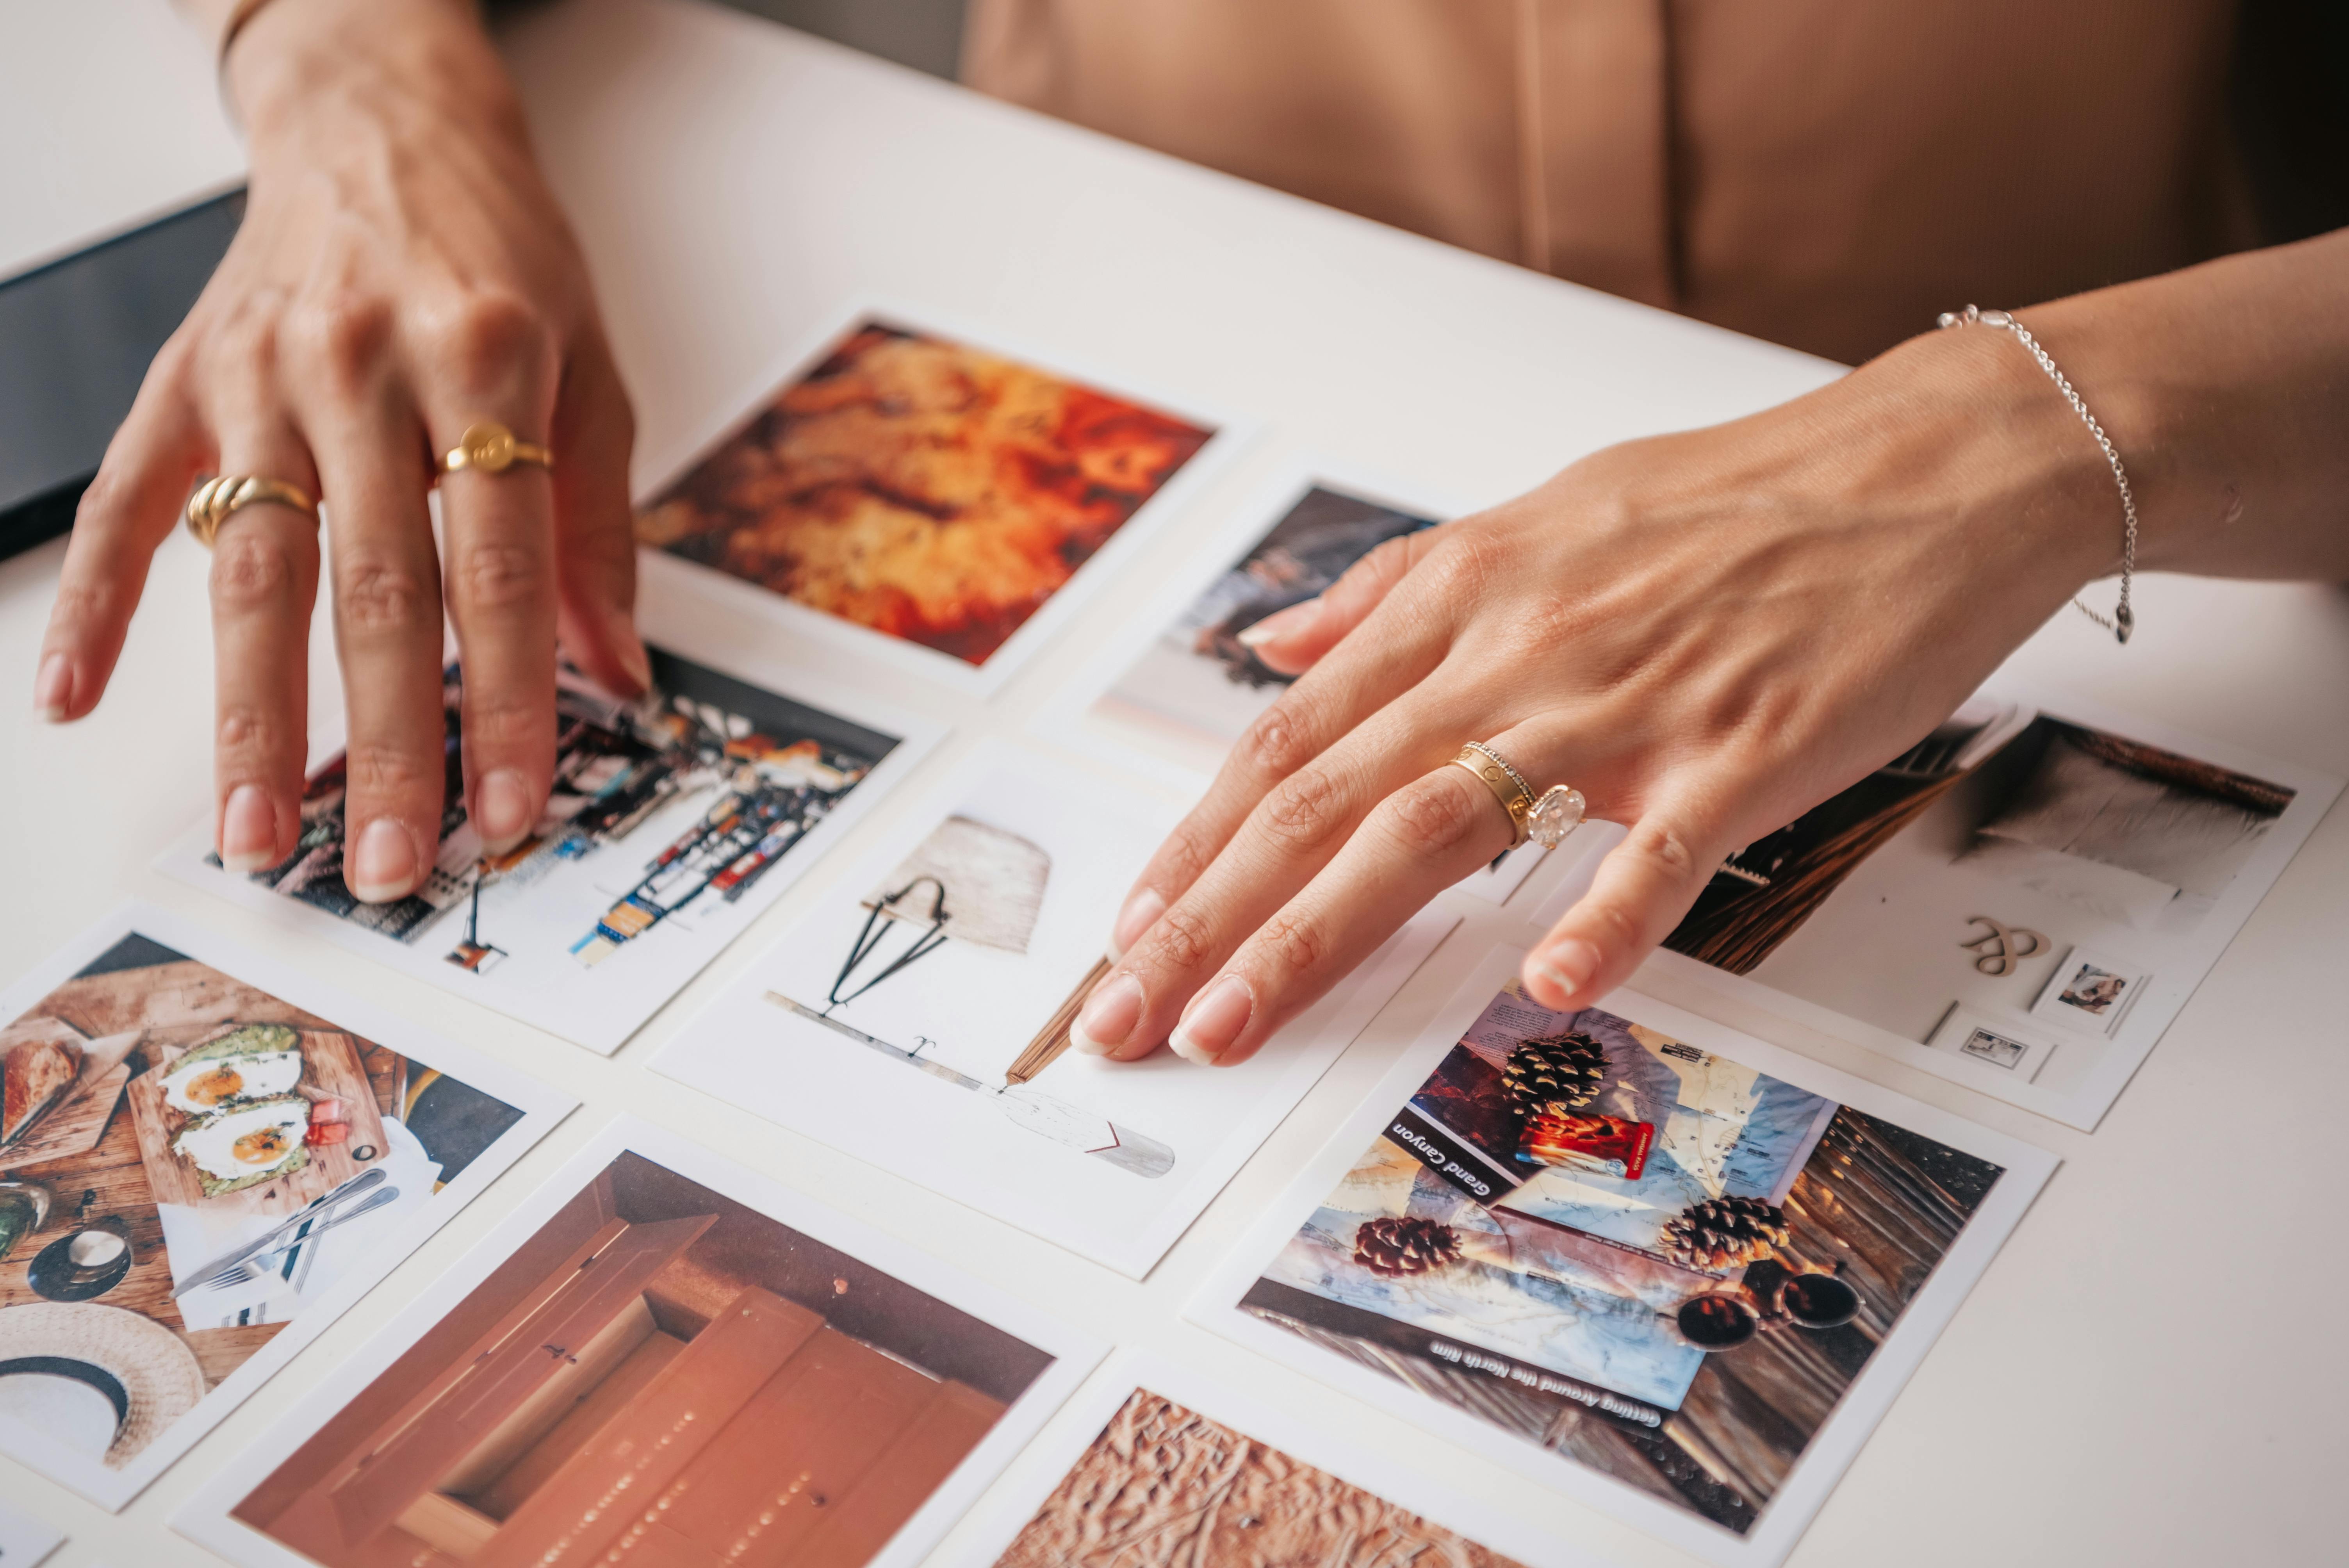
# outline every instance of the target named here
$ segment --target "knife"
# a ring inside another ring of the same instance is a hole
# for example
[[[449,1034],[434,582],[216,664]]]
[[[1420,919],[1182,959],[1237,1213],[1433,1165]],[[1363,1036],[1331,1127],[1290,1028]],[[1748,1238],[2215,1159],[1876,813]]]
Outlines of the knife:
[[[251,1258],[279,1244],[283,1236],[313,1216],[316,1211],[368,1190],[385,1181],[388,1173],[378,1165],[357,1175],[265,1232],[260,1238],[235,1252],[213,1259],[191,1273],[187,1282],[172,1291],[173,1299],[212,1284]]]

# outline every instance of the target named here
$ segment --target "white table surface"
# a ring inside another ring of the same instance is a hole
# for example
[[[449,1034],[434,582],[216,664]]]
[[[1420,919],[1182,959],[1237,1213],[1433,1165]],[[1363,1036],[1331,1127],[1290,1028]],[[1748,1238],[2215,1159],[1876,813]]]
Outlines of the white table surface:
[[[220,105],[204,45],[163,0],[0,0],[0,281],[236,186],[243,178],[244,154]]]
[[[626,0],[574,0],[526,18],[509,40],[544,158],[585,241],[640,415],[639,484],[661,478],[694,429],[741,402],[779,355],[854,296],[877,294],[1260,418],[1265,433],[1027,668],[984,706],[842,665],[839,656],[716,610],[710,619],[958,726],[932,767],[1020,724],[1201,534],[1286,461],[1314,452],[1443,493],[1498,500],[1604,442],[1740,414],[1821,383],[1833,366],[1366,223],[982,101],[944,85],[727,13]],[[2349,811],[2332,812],[2094,1136],[2081,1134],[1838,1042],[1642,977],[1643,987],[2059,1152],[2067,1162],[1865,1449],[1792,1559],[1802,1565],[2335,1561],[2339,1390],[2349,1386],[2349,1337],[2289,1312],[2343,1284],[2338,1167],[2349,1068],[2337,988],[2349,927]],[[0,905],[0,978],[12,979],[121,897],[139,895],[180,910],[581,1095],[585,1107],[119,1517],[109,1517],[0,1459],[0,1495],[33,1503],[73,1537],[57,1563],[212,1562],[161,1522],[252,1437],[622,1107],[655,1119],[1058,1312],[1193,1363],[1349,1439],[1396,1449],[1468,1498],[1629,1564],[1684,1563],[1681,1554],[1178,1321],[1196,1282],[1385,1067],[1363,1050],[1344,1058],[1149,1280],[1138,1284],[644,1071],[654,1047],[881,836],[918,788],[901,791],[616,1057],[606,1061],[306,936],[287,934],[150,871],[150,857],[209,811],[209,673],[202,552],[178,534],[161,550],[109,700],[71,730],[36,724],[26,701],[62,542],[0,565],[0,665],[18,694],[0,707],[0,816],[16,893]],[[2331,589],[2151,580],[2140,584],[2141,633],[2127,650],[2067,614],[2016,655],[2015,673],[2244,746],[2349,773],[2349,598]],[[40,139],[29,161],[13,130],[26,111],[0,89],[11,189],[67,190],[78,160],[114,170],[113,205],[52,202],[45,228],[0,229],[0,265],[178,202],[167,182],[124,177],[144,139],[176,135],[211,90],[202,60],[160,45],[132,53],[159,87],[124,101],[128,121]],[[1541,873],[1513,902],[1453,938],[1465,949],[1525,938]],[[1451,984],[1439,960],[1397,1002],[1431,1008]],[[117,23],[159,0],[71,0]],[[320,724],[338,707],[330,660],[317,662]],[[1,0],[15,40],[30,0]],[[5,80],[47,80],[16,57]]]

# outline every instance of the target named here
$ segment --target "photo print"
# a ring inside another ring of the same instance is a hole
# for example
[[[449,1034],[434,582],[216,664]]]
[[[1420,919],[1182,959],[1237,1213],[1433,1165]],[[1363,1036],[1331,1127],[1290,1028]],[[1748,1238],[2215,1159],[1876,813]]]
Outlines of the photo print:
[[[876,776],[901,772],[936,728],[893,717],[886,730],[747,682],[660,646],[649,646],[654,688],[634,702],[615,699],[565,666],[558,672],[556,775],[543,817],[530,836],[502,855],[487,856],[467,814],[460,745],[461,672],[452,664],[444,675],[445,794],[437,864],[419,892],[388,905],[360,903],[343,879],[345,759],[337,754],[305,786],[299,847],[284,863],[243,878],[225,872],[210,851],[173,856],[165,868],[276,913],[294,907],[355,949],[605,1055],[616,1049],[770,904],[873,796]]]
[[[2338,793],[2340,779],[2059,700],[1984,692],[1907,753],[1777,831],[1740,849],[1723,863],[1654,961],[1663,968],[2079,1128],[2092,1129]],[[1954,1004],[2020,1038],[2053,1031],[2053,1041],[2027,1075],[1933,1032]],[[2107,977],[2065,1003],[2055,973],[2073,953],[2095,954]],[[1557,898],[1536,919],[1563,913]]]
[[[1961,1005],[1954,1004],[1925,1042],[1931,1048],[1954,1052],[1989,1065],[2025,1081],[2033,1079],[2053,1053],[2054,1042],[2049,1032],[2025,1021],[1994,1020]]]
[[[447,1044],[298,983],[152,909],[120,912],[7,997],[0,1036],[7,1125],[0,1130],[0,1449],[108,1507],[119,1508],[562,1117],[571,1101]]]
[[[1597,1568],[1598,1560],[1489,1507],[1476,1507],[1431,1480],[1413,1458],[1336,1440],[1271,1399],[1248,1398],[1166,1357],[1129,1353],[1111,1364],[1032,1446],[1016,1479],[1008,1478],[969,1550],[952,1560],[962,1568],[1264,1568],[1270,1564],[1340,1568]]]
[[[1775,1563],[1790,1548],[1847,1460],[2054,1167],[2051,1157],[1629,993],[1573,1014],[1550,1013],[1516,989],[1515,951],[1482,961],[1443,1019],[1201,1301],[1202,1322],[1387,1406],[1408,1388],[1415,1418],[1721,1563]]]
[[[567,1565],[633,1562],[858,1566],[916,1562],[1099,1357],[1099,1346],[893,1242],[659,1130],[624,1119],[605,1132],[461,1263],[174,1518],[175,1528],[246,1568],[306,1563],[328,1568]]]
[[[770,605],[789,605],[835,629],[845,626],[900,646],[930,650],[929,673],[994,665],[1015,638],[1216,437],[1216,427],[962,341],[868,315],[830,341],[815,361],[771,395],[640,510],[636,531],[640,544],[749,586]]]
[[[653,1069],[926,1185],[1138,1278],[1143,1276],[1454,923],[1447,914],[1425,913],[1247,1063],[1209,1070],[1161,1051],[1139,1062],[1109,1062],[1071,1049],[1069,1025],[1108,963],[1102,949],[1123,898],[1174,815],[1034,756],[993,744],[978,749],[886,847],[817,904],[655,1057]]]
[[[2083,948],[2071,951],[2054,968],[2031,1013],[2070,1028],[2107,1036],[2118,1029],[2130,1006],[2143,989],[2145,977],[2128,962]]]
[[[1240,639],[1240,634],[1272,614],[1318,596],[1378,545],[1433,526],[1439,521],[1320,483],[1309,483],[1263,535],[1165,624],[1093,705],[1097,714],[1161,736],[1199,771],[1209,772],[1294,678],[1270,669]]]

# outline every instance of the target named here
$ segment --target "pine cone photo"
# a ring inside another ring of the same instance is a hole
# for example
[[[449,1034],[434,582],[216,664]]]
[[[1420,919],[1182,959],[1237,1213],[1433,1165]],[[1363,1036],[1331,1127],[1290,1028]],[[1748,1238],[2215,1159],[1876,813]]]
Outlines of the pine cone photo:
[[[1660,1250],[1671,1260],[1693,1268],[1718,1273],[1761,1259],[1790,1239],[1790,1229],[1784,1211],[1773,1204],[1747,1197],[1725,1197],[1692,1204],[1666,1223],[1660,1238]]]
[[[1364,1222],[1356,1232],[1353,1261],[1377,1274],[1391,1277],[1403,1277],[1433,1272],[1460,1260],[1463,1247],[1458,1234],[1450,1225],[1414,1217],[1382,1217]]]
[[[1505,1087],[1513,1108],[1524,1116],[1571,1112],[1590,1104],[1601,1088],[1605,1071],[1604,1049],[1598,1040],[1578,1030],[1526,1040],[1515,1047],[1504,1069]]]

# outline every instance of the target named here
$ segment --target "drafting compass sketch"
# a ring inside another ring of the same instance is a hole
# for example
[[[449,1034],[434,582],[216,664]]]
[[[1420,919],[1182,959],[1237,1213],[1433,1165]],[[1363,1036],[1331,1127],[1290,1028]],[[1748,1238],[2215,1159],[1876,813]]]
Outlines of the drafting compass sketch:
[[[867,914],[820,1009],[770,989],[764,998],[864,1047],[989,1100],[1013,1123],[1147,1179],[1165,1175],[1176,1163],[1174,1148],[1075,1104],[1030,1088],[1026,1080],[1040,1073],[1067,1048],[1069,1022],[1100,972],[1099,965],[1082,978],[999,1082],[989,1082],[928,1054],[939,1042],[917,1034],[910,1047],[892,1043],[834,1015],[956,942],[1025,958],[1050,878],[1050,857],[1034,842],[999,828],[958,814],[941,822],[862,904]]]

